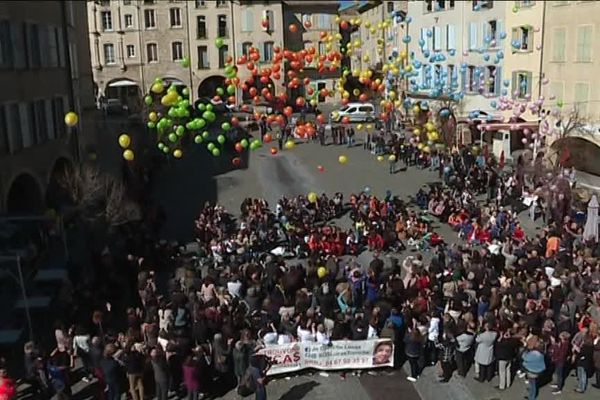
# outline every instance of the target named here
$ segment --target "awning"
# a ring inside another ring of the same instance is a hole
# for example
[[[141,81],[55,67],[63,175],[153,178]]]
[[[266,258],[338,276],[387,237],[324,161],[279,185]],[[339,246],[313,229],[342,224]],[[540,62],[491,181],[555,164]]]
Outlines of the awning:
[[[127,87],[138,86],[138,84],[133,81],[125,80],[118,80],[120,81],[113,82],[108,85],[110,87]]]
[[[536,130],[539,128],[539,124],[538,120],[533,122],[525,122],[503,123],[481,123],[478,127],[479,129],[489,131],[493,131],[506,130],[515,131],[527,129],[532,130]]]

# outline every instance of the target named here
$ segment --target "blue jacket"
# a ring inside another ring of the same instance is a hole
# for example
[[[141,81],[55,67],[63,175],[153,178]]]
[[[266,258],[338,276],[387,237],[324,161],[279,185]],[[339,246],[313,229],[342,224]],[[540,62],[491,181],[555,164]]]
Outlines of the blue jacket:
[[[527,351],[523,354],[522,358],[523,362],[523,367],[528,371],[532,373],[539,374],[545,371],[546,367],[545,364],[544,355],[540,352],[536,350],[531,351]]]

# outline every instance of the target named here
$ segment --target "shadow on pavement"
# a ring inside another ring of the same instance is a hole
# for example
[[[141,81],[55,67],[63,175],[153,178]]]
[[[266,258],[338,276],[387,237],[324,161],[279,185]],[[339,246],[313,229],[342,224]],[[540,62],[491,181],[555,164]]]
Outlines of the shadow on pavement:
[[[314,381],[310,381],[300,384],[296,385],[292,387],[284,394],[280,398],[280,400],[297,400],[304,399],[311,390],[316,387],[320,385],[320,383]]]

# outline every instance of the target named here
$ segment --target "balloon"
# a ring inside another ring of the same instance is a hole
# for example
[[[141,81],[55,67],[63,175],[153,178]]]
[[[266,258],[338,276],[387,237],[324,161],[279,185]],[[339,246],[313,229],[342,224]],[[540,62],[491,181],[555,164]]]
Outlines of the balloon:
[[[221,153],[219,148],[216,147],[211,150],[213,156],[216,157],[220,156]]]
[[[228,122],[223,122],[221,125],[222,130],[227,131],[231,129],[231,124]]]
[[[218,134],[217,140],[219,144],[224,144],[226,140],[225,136],[221,134],[219,136]]]
[[[184,57],[181,61],[181,63],[182,67],[187,68],[190,66],[190,61],[188,57]]]
[[[317,274],[319,279],[322,279],[328,275],[328,271],[325,267],[321,266],[317,269]]]
[[[242,139],[240,142],[240,144],[244,149],[248,147],[249,144],[247,139]]]
[[[67,113],[66,112],[64,119],[66,125],[70,127],[71,127],[75,126],[78,122],[78,116],[75,112],[71,111]]]
[[[153,111],[149,113],[149,120],[153,122],[156,122],[158,120],[158,116],[156,112]]]
[[[381,162],[386,159],[385,158],[384,156],[383,156],[377,156],[377,161]]]
[[[151,121],[150,121],[147,123],[147,127],[150,129],[154,129],[156,127],[156,123],[155,123]]]
[[[239,167],[241,164],[241,159],[238,157],[236,157],[232,159],[232,163],[235,167]]]
[[[151,105],[153,102],[153,100],[151,96],[148,95],[144,97],[144,101],[146,105]]]
[[[217,48],[221,48],[224,44],[224,39],[219,37],[215,39],[215,45]]]
[[[131,139],[129,135],[125,134],[123,134],[119,136],[118,141],[119,145],[124,149],[128,148],[129,147],[131,143]]]
[[[310,192],[309,194],[308,192],[307,199],[310,201],[308,202],[315,203],[317,201],[318,197],[318,195],[314,192]]]
[[[182,150],[178,149],[175,149],[173,152],[174,159],[175,158],[180,159],[183,155],[183,154]]]
[[[207,109],[202,115],[203,116],[201,117],[210,122],[214,122],[216,118],[216,117],[215,113]]]
[[[284,147],[288,150],[292,150],[295,146],[295,142],[292,140],[288,140],[287,142],[286,140]]]
[[[152,84],[151,89],[150,89],[152,93],[158,94],[162,93],[164,90],[164,86],[162,82],[156,82]]]
[[[275,155],[279,152],[278,151],[277,147],[272,147],[270,149],[270,153],[273,155]]]
[[[292,33],[296,33],[298,31],[298,27],[294,24],[290,24],[288,27],[289,31]]]
[[[201,135],[196,135],[194,139],[194,142],[197,144],[199,144],[203,142],[203,139]]]
[[[388,159],[391,162],[395,162],[396,160],[396,156],[393,154],[389,156]]]
[[[127,161],[133,161],[135,156],[133,151],[129,149],[128,149],[123,152],[123,158]]]
[[[215,144],[211,142],[211,143],[208,144],[207,147],[208,150],[211,151],[216,148]]]
[[[177,135],[173,132],[168,135],[168,140],[173,143],[175,143],[178,139]]]
[[[340,155],[338,158],[338,162],[341,164],[345,164],[349,161],[348,160],[347,156],[343,155]]]
[[[325,168],[321,165],[320,164],[317,168],[319,172],[324,172],[325,170]]]
[[[272,135],[268,133],[266,133],[263,137],[263,141],[264,143],[268,143],[272,141]]]

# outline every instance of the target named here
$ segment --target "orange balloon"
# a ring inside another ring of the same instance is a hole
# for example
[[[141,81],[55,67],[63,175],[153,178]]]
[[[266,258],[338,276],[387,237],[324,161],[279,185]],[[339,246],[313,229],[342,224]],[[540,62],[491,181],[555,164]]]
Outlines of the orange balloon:
[[[312,23],[308,20],[304,22],[304,26],[306,29],[310,29],[312,27]]]
[[[303,81],[303,83],[306,87],[307,84],[308,86],[310,82],[310,78],[306,77],[305,77]]]
[[[362,102],[366,102],[368,98],[366,94],[365,93],[361,93],[359,97],[359,101]]]
[[[270,153],[273,155],[275,155],[279,152],[278,151],[277,147],[272,147],[270,149]]]
[[[251,87],[249,90],[249,92],[250,96],[254,97],[256,96],[258,92],[256,88],[257,87]]]
[[[325,122],[325,116],[324,118],[323,114],[319,114],[316,118],[316,121],[320,124],[324,124]]]
[[[290,24],[288,28],[290,32],[295,33],[296,33],[298,29],[296,25],[294,24]]]
[[[245,150],[244,149],[240,142],[237,142],[234,147],[236,152],[241,153]]]
[[[327,37],[328,36],[328,32],[326,31],[321,31],[320,34],[320,38],[323,39]]]
[[[350,120],[348,116],[344,116],[342,119],[342,123],[345,124],[349,124],[350,122]]]

